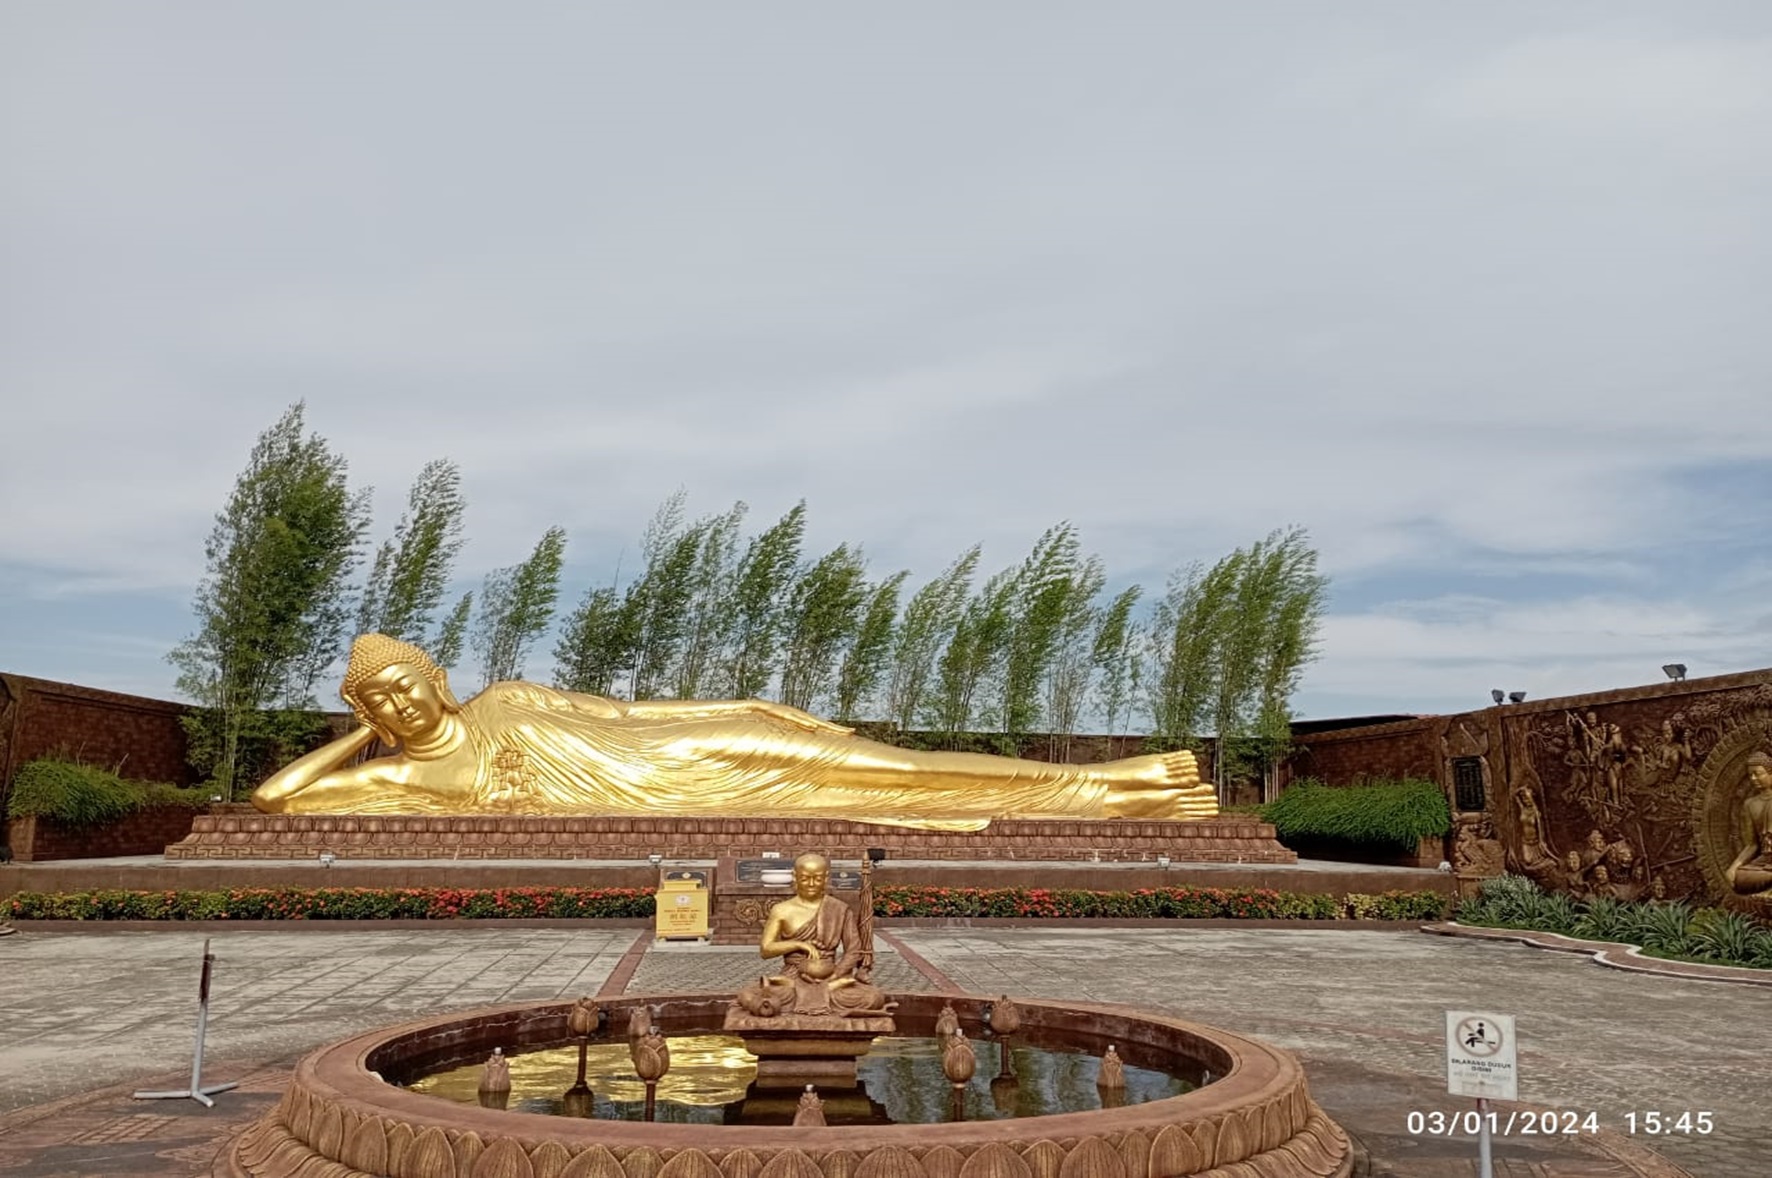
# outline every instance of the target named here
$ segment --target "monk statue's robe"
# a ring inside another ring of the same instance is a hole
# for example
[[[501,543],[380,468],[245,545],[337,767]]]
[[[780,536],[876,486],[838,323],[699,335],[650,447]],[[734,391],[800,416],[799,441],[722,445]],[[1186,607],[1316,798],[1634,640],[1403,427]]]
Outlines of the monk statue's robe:
[[[803,969],[810,955],[797,950],[782,956],[778,975],[744,988],[737,997],[740,1006],[759,1014],[759,999],[766,999],[774,1006],[774,1013],[804,1015],[872,1016],[888,1014],[886,994],[873,985],[857,981],[833,988],[825,980],[807,977]],[[859,960],[859,933],[855,913],[846,903],[826,895],[813,915],[795,927],[783,925],[782,940],[806,941],[818,947],[822,960],[837,962],[831,981],[851,978]]]

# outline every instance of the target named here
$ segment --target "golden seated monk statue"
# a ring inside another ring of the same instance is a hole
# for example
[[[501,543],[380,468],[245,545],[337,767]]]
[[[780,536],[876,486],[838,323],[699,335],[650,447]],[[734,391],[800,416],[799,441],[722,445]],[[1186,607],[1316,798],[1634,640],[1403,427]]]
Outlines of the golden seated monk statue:
[[[1105,818],[1202,819],[1217,815],[1216,795],[1200,779],[1193,754],[1183,751],[1088,765],[1061,765],[992,755],[908,750],[857,737],[852,730],[782,704],[763,701],[620,701],[521,682],[497,682],[463,704],[451,694],[445,674],[421,649],[382,634],[356,639],[340,693],[364,726],[295,760],[261,785],[251,800],[263,812],[300,814],[521,814],[835,818],[946,830],[981,830],[994,818]],[[377,739],[397,748],[396,754],[356,762]]]
[[[883,992],[855,976],[862,955],[857,917],[848,905],[827,894],[830,866],[827,857],[807,852],[793,861],[795,895],[772,906],[758,944],[762,958],[780,958],[779,972],[741,990],[735,1001],[745,1012],[762,1018],[791,1013],[800,1016],[874,1017],[890,1014],[890,1006]]]

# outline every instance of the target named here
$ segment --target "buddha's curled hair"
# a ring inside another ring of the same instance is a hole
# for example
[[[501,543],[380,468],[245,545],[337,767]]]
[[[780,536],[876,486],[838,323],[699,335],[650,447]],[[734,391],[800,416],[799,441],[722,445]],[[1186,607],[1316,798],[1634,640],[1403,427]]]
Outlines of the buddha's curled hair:
[[[340,690],[340,696],[362,718],[363,710],[355,692],[362,682],[394,665],[404,664],[420,672],[438,692],[448,710],[457,711],[461,706],[449,689],[446,672],[436,665],[427,653],[415,645],[378,633],[359,635],[353,642],[350,657]]]

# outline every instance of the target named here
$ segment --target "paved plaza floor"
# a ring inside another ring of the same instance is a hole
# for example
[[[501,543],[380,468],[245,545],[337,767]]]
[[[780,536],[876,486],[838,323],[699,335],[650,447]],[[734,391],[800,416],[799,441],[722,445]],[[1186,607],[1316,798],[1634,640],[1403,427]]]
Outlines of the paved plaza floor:
[[[1428,1176],[1474,1173],[1474,1142],[1408,1133],[1408,1113],[1472,1107],[1444,1094],[1443,1011],[1468,1007],[1514,1013],[1519,1021],[1521,1094],[1528,1104],[1596,1114],[1601,1134],[1497,1140],[1498,1173],[1562,1178],[1689,1173],[1705,1178],[1755,1178],[1772,1172],[1772,1106],[1763,1039],[1772,999],[1764,989],[1613,972],[1570,955],[1399,932],[1252,929],[998,928],[895,929],[881,942],[878,978],[889,990],[943,989],[1132,1004],[1264,1038],[1301,1054],[1317,1100],[1369,1151],[1369,1175]],[[35,1178],[128,1174],[206,1175],[222,1141],[272,1103],[296,1058],[308,1049],[363,1029],[447,1010],[603,992],[729,990],[760,971],[755,951],[675,946],[653,949],[635,928],[381,926],[254,930],[25,931],[0,940],[0,1175]],[[210,1113],[189,1102],[132,1102],[135,1086],[181,1087],[188,1075],[198,964],[205,934],[217,958],[205,1080],[244,1082]],[[1713,1133],[1630,1139],[1627,1113],[1709,1111]]]

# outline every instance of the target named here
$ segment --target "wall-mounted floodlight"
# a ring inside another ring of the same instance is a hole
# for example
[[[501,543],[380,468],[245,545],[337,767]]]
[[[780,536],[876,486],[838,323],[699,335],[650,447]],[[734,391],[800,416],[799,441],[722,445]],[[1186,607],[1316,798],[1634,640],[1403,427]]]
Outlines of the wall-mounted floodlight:
[[[1508,701],[1516,705],[1524,702],[1528,694],[1524,691],[1513,691],[1508,694]]]
[[[1504,701],[1504,692],[1500,689],[1492,689],[1490,694],[1493,701],[1497,706]]]
[[[1685,664],[1672,663],[1663,665],[1662,670],[1670,680],[1677,682],[1682,681],[1686,678],[1687,668]]]

